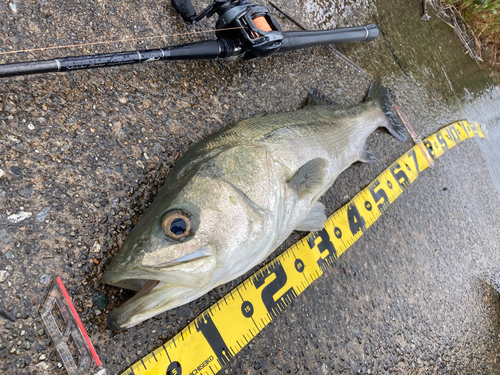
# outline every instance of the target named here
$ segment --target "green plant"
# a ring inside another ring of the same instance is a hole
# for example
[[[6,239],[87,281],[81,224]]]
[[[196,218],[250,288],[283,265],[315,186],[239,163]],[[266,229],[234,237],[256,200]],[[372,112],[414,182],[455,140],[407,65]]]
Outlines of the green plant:
[[[500,55],[500,0],[444,0],[449,4],[453,5],[458,11],[466,23],[472,30],[474,34],[481,42],[483,49],[487,49],[486,54],[491,55],[490,59],[493,63],[500,64],[500,59],[496,58]]]

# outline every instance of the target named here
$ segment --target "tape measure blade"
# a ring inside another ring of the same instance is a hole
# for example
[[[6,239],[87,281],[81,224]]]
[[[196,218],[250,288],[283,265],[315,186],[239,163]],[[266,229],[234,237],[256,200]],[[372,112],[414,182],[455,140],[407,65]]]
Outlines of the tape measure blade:
[[[351,201],[337,211],[327,219],[324,229],[310,234],[247,279],[205,311],[193,322],[171,340],[133,365],[121,374],[169,374],[168,369],[178,365],[182,367],[182,373],[215,374],[317,278],[321,276],[325,268],[334,264],[336,259],[361,237],[364,233],[403,192],[434,160],[465,139],[476,136],[484,137],[484,133],[478,124],[462,121],[450,125],[433,134],[401,156],[385,170],[368,186],[353,197]]]

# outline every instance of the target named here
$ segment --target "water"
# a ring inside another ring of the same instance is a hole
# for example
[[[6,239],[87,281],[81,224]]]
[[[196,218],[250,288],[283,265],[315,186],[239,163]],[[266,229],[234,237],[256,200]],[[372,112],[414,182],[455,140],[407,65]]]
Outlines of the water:
[[[416,21],[420,14],[420,5],[416,2],[404,10],[392,1],[342,1],[333,3],[327,0],[303,0],[302,4],[316,24],[323,29],[357,25],[376,21],[380,28],[380,37],[373,43],[378,45],[374,52],[373,45],[354,45],[342,46],[342,51],[362,66],[369,69],[391,87],[420,135],[425,136],[435,131],[438,124],[443,126],[452,121],[464,118],[482,125],[488,130],[488,139],[477,141],[488,167],[491,177],[500,197],[500,86],[487,67],[481,67],[460,48],[458,39],[453,30],[437,18],[432,8],[427,9],[432,18],[428,21]]]
[[[490,86],[480,93],[475,95],[468,93],[465,97],[467,100],[464,110],[466,118],[480,118],[479,122],[484,126],[487,132],[487,139],[483,140],[477,142],[482,153],[489,170],[491,178],[500,196],[500,88],[497,86]]]
[[[341,51],[374,76],[381,77],[384,83],[391,88],[417,133],[425,138],[447,124],[462,119],[477,122],[487,131],[487,139],[474,139],[478,147],[469,153],[461,153],[464,165],[475,158],[471,153],[481,152],[493,184],[487,183],[489,196],[500,198],[500,86],[496,77],[487,67],[479,65],[466,54],[453,30],[437,18],[432,9],[429,9],[430,21],[420,21],[420,2],[410,2],[405,9],[399,1],[338,1],[316,0],[303,0],[303,5],[316,24],[323,28],[350,26],[376,21],[380,29],[380,37],[370,45],[348,45],[340,47]],[[423,294],[431,301],[424,310],[435,309],[421,312],[433,317],[424,325],[430,331],[439,330],[439,337],[432,340],[434,348],[445,345],[436,351],[446,359],[446,349],[451,348],[467,357],[460,367],[453,367],[454,360],[449,359],[440,367],[459,373],[498,373],[498,351],[485,348],[498,348],[496,338],[500,335],[500,265],[498,261],[498,236],[485,227],[493,227],[498,216],[488,203],[477,204],[473,194],[485,194],[483,175],[484,167],[472,167],[478,172],[474,181],[456,166],[447,167],[446,173],[427,185],[422,194],[422,198],[413,202],[403,216],[415,224],[405,230],[406,239],[415,237],[415,254],[410,261],[412,271],[421,267],[424,271],[416,277],[418,283],[436,283]],[[432,183],[444,185],[437,190],[460,189],[458,208],[438,208],[442,219],[436,220],[437,212],[420,219],[418,211],[430,209]],[[392,286],[396,291],[401,284],[408,284],[411,271],[406,270]],[[409,241],[401,241],[401,251],[395,258],[402,258],[408,250]],[[496,363],[488,369],[473,364],[477,356],[480,363]],[[412,336],[411,324],[402,329],[405,339]],[[415,373],[417,368],[399,368],[399,373]],[[426,306],[417,296],[411,299],[418,306]],[[454,305],[451,313],[440,307],[447,304]],[[427,249],[436,249],[421,258],[417,256]],[[419,333],[416,339],[426,341],[426,334]],[[462,309],[467,312],[462,317],[454,312]],[[469,325],[478,327],[476,332],[469,332]],[[428,371],[436,374],[439,369],[431,366]],[[435,267],[439,270],[433,274],[426,274]],[[470,317],[481,322],[471,324]],[[479,229],[473,229],[472,222],[476,222]],[[466,349],[471,341],[474,350]],[[499,206],[489,198],[492,206]],[[445,158],[439,163],[450,163]],[[393,254],[397,250],[393,249],[386,255]],[[355,256],[348,261],[357,262]],[[432,259],[437,252],[439,259]],[[429,358],[434,355],[431,348]],[[477,230],[477,236],[470,233]],[[456,226],[457,217],[460,226]]]

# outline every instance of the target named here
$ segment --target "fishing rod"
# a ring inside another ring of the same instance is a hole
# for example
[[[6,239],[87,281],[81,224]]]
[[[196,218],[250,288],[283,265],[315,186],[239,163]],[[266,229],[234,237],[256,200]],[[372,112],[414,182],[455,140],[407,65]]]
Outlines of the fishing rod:
[[[197,14],[190,0],[172,0],[172,5],[186,23],[194,23],[217,14],[218,18],[215,29],[217,39],[207,40],[155,49],[91,55],[73,56],[48,60],[13,63],[0,65],[0,78],[33,74],[79,70],[165,60],[191,60],[225,58],[242,54],[244,59],[251,59],[259,57],[265,57],[277,52],[284,52],[324,45],[349,43],[361,41],[373,41],[378,35],[378,28],[374,23],[363,26],[311,31],[282,31],[278,23],[265,7],[251,3],[247,0],[216,0],[204,10]]]

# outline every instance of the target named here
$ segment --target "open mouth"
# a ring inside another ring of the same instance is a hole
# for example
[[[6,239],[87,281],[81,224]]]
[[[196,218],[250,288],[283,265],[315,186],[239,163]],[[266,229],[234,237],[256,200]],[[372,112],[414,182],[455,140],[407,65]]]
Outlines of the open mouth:
[[[113,280],[106,280],[105,282],[116,287],[134,291],[138,292],[133,297],[139,297],[147,293],[152,290],[160,284],[164,283],[160,280],[148,279],[134,279],[123,279],[115,281]]]
[[[215,257],[210,256],[213,252],[209,246],[205,246],[195,251],[162,263],[160,258],[150,265],[138,265],[134,261],[129,269],[127,263],[112,265],[103,273],[103,281],[115,287],[131,290],[137,293],[108,314],[108,326],[113,330],[117,331],[130,327],[166,310],[183,304],[190,295],[197,296],[199,291],[203,291],[207,284],[217,263]]]
[[[146,281],[143,287],[135,294],[133,298],[139,298],[155,288],[161,284],[161,282],[157,280],[150,280]]]
[[[164,263],[158,263],[151,266],[148,270],[142,269],[120,270],[109,270],[104,273],[104,282],[113,286],[139,292],[143,295],[154,288],[163,281],[167,281],[171,282],[171,280],[162,278],[166,275],[165,271],[176,267],[180,265],[207,258],[209,254],[207,254],[205,249],[203,248],[177,259]],[[155,270],[162,269],[162,274],[158,274]],[[125,273],[127,274],[126,278],[123,277]]]
[[[166,283],[158,280],[136,279],[128,279],[113,284],[116,286],[131,289],[135,289],[140,288],[135,295],[119,307],[113,310],[108,316],[108,326],[115,331],[119,331],[139,323],[142,319],[135,321],[134,316],[143,314],[144,312],[154,308],[159,302],[158,298],[151,295],[156,293],[155,288],[160,288]]]

